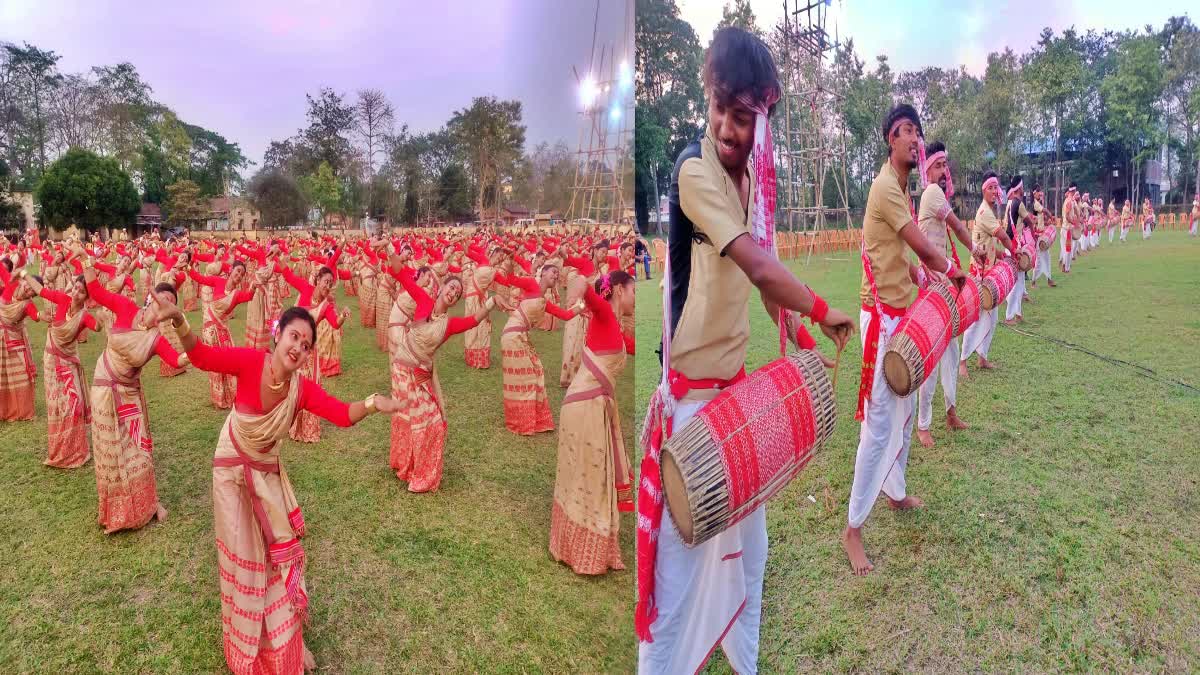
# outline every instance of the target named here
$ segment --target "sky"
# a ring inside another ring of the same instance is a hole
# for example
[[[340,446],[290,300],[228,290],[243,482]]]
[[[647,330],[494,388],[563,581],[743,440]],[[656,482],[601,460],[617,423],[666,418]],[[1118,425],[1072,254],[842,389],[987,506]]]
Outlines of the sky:
[[[830,33],[853,37],[857,55],[871,69],[878,53],[886,54],[893,70],[918,70],[927,66],[950,67],[965,65],[970,73],[982,76],[988,54],[1010,47],[1018,54],[1031,50],[1044,27],[1049,26],[1059,33],[1073,25],[1078,31],[1141,29],[1147,22],[1159,30],[1169,16],[1188,14],[1200,22],[1200,6],[1193,0],[1156,0],[1136,3],[1125,0],[1018,0],[985,3],[978,0],[903,0],[834,0],[825,26]],[[694,27],[702,45],[706,47],[722,14],[724,0],[677,0],[682,17]],[[776,25],[783,15],[783,0],[749,0],[760,26],[767,30]]]
[[[437,0],[431,1],[341,0],[337,2],[302,0],[206,0],[202,3],[128,1],[1,0],[0,5],[0,42],[29,43],[60,54],[59,71],[72,73],[128,60],[153,89],[152,98],[174,110],[182,120],[213,130],[241,146],[244,156],[260,165],[269,141],[286,139],[305,125],[305,95],[327,85],[351,98],[358,88],[381,88],[395,107],[396,119],[417,133],[438,129],[477,95],[522,100],[528,152],[537,143],[563,141],[575,151],[582,122],[574,68],[583,76],[589,64],[595,26],[596,51],[605,44],[632,57],[633,0]]]

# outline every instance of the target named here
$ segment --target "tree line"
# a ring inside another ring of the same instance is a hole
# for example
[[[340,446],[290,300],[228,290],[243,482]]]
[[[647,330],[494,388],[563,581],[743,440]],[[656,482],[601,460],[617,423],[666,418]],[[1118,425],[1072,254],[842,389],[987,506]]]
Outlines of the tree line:
[[[920,113],[927,141],[941,140],[949,147],[957,187],[965,197],[979,191],[979,178],[989,169],[1005,176],[1018,173],[1042,182],[1053,202],[1059,181],[1076,181],[1082,191],[1137,200],[1147,195],[1146,160],[1159,160],[1170,189],[1157,197],[1167,204],[1189,203],[1197,191],[1200,172],[1200,31],[1188,17],[1171,17],[1162,27],[1107,31],[1044,28],[1035,46],[1021,55],[1010,49],[988,54],[985,72],[977,77],[961,66],[955,69],[929,67],[913,71],[894,71],[886,55],[878,55],[869,66],[857,53],[852,39],[846,39],[822,65],[822,78],[843,96],[820,129],[830,146],[845,140],[848,205],[852,211],[864,207],[870,184],[886,157],[878,124],[893,102],[911,102]],[[666,194],[675,157],[703,126],[705,105],[700,81],[703,47],[693,28],[681,18],[675,0],[638,0],[636,29],[637,65],[636,201],[639,224],[645,229],[656,195]],[[727,2],[719,26],[736,25],[761,36],[782,65],[785,52],[781,25],[763,31],[746,0]],[[771,126],[778,149],[784,139],[784,105],[779,105]],[[840,204],[830,175],[822,187],[825,205]],[[792,110],[792,126],[807,124],[806,110]],[[777,161],[779,181],[788,180],[785,165]],[[789,194],[781,189],[778,196],[785,207]]]

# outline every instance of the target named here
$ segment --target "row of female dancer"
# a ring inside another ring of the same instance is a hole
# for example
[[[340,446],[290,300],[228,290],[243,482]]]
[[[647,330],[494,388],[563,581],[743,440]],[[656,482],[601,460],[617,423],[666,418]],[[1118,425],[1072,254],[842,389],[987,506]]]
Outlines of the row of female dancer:
[[[564,322],[563,403],[549,545],[551,555],[581,575],[624,569],[618,542],[619,512],[632,510],[632,472],[623,442],[615,394],[616,381],[633,346],[634,278],[620,267],[633,265],[632,243],[576,235],[542,236],[480,231],[467,234],[350,240],[290,237],[265,243],[162,242],[153,235],[110,246],[95,242],[0,244],[0,320],[5,348],[0,351],[0,422],[33,420],[36,370],[25,320],[48,322],[43,364],[48,430],[46,465],[70,470],[94,458],[100,524],[108,534],[167,517],[157,495],[147,403],[141,387],[142,370],[156,354],[167,377],[195,367],[208,373],[211,403],[230,412],[219,430],[213,462],[213,502],[225,659],[233,672],[295,672],[314,663],[302,640],[308,600],[304,579],[304,518],[279,456],[283,438],[316,443],[323,419],[346,428],[377,412],[391,415],[390,466],[412,493],[438,489],[448,422],[434,357],[451,336],[466,332],[465,362],[476,368],[489,368],[493,311],[508,313],[501,337],[506,427],[528,435],[554,429],[541,365],[528,331],[555,327],[548,317]],[[359,299],[362,325],[374,327],[389,355],[392,391],[349,403],[324,391],[320,378],[340,374],[340,336],[349,312],[337,309],[333,290],[339,281]],[[77,349],[89,331],[105,333],[106,341],[89,384]],[[228,323],[240,305],[248,304],[245,347],[234,347]],[[185,315],[190,306],[201,310],[202,328],[196,332]],[[293,307],[281,309],[291,290],[298,294]],[[464,316],[449,314],[465,298]]]

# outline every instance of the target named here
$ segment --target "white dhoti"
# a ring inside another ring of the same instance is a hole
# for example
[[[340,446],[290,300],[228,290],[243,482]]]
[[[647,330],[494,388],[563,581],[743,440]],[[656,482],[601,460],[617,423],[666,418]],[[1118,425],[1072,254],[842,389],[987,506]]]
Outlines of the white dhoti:
[[[1097,248],[1100,244],[1099,231],[1097,230],[1091,234],[1091,248]]]
[[[1023,299],[1025,292],[1025,273],[1018,271],[1016,277],[1016,282],[1007,297],[1006,302],[1006,320],[1011,320],[1017,316],[1023,316],[1022,311]]]
[[[1073,257],[1073,251],[1067,251],[1067,242],[1069,237],[1071,236],[1069,230],[1064,230],[1060,238],[1060,263],[1063,267],[1065,271],[1069,271],[1071,262]]]
[[[763,579],[768,551],[765,504],[740,522],[695,548],[689,548],[683,543],[670,515],[668,504],[664,507],[657,552],[654,599],[658,614],[650,628],[654,642],[639,644],[638,675],[697,672],[719,644],[733,669],[739,673],[756,673],[757,669]],[[677,403],[672,428],[679,429],[709,402],[684,400]]]
[[[1189,229],[1189,234],[1193,236],[1197,236],[1197,229],[1200,224],[1200,218],[1198,218],[1193,220]]]
[[[1108,239],[1109,243],[1112,243],[1114,239],[1115,228],[1113,227],[1109,227],[1108,230]]]
[[[962,352],[960,359],[965,362],[972,353],[977,353],[982,357],[986,359],[998,320],[998,307],[988,311],[981,311],[980,318],[966,330],[963,336]]]
[[[881,367],[876,367],[869,401],[860,428],[860,439],[856,454],[853,482],[848,511],[849,526],[857,529],[865,523],[880,492],[897,501],[904,499],[906,495],[905,471],[910,449],[914,401],[913,397],[897,397],[887,384]],[[882,364],[888,341],[902,319],[881,315],[881,321],[876,363]],[[860,310],[860,327],[864,344],[871,313]]]
[[[1046,251],[1038,250],[1035,261],[1033,282],[1036,282],[1039,277],[1043,276],[1048,280],[1052,279],[1050,252],[1048,248]]]
[[[942,386],[944,403],[947,411],[956,406],[956,390],[959,361],[959,338],[952,338],[949,343],[942,357],[921,386],[919,391],[918,412],[918,430],[926,430],[930,429],[932,414],[932,401],[937,385],[939,373]]]
[[[1120,234],[1120,241],[1125,243],[1128,232],[1128,227],[1122,227]]]
[[[1142,231],[1143,239],[1148,239],[1151,235],[1151,229],[1149,223],[1143,223]]]

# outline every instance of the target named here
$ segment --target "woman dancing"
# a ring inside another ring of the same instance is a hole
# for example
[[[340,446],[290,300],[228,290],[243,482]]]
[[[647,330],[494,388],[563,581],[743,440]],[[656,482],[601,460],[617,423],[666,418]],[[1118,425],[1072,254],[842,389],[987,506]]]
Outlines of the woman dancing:
[[[235,260],[226,277],[202,275],[189,268],[188,274],[192,280],[209,290],[212,295],[204,300],[203,315],[202,339],[208,345],[220,347],[233,347],[233,342],[227,323],[237,306],[250,301],[257,291],[248,289],[235,292],[228,290],[238,288],[246,274],[245,263]],[[209,371],[210,401],[217,409],[229,409],[232,405],[234,397],[234,383],[232,377],[225,373]]]
[[[0,422],[33,420],[36,373],[27,329],[24,323],[26,319],[39,320],[39,313],[31,298],[35,297],[35,292],[26,280],[26,271],[19,268],[15,274],[11,273],[12,261],[6,257],[0,263],[0,369]]]
[[[213,489],[214,523],[222,603],[223,643],[227,666],[235,673],[290,673],[315,667],[313,656],[304,645],[303,632],[309,601],[304,578],[306,556],[300,540],[305,534],[304,520],[288,477],[280,462],[280,446],[301,411],[318,415],[341,427],[349,427],[375,412],[393,413],[398,405],[390,398],[372,394],[361,402],[347,403],[330,396],[314,381],[300,374],[305,362],[314,358],[316,323],[307,308],[296,306],[285,311],[279,319],[273,351],[206,345],[196,338],[179,309],[170,306],[165,316],[178,326],[179,336],[193,363],[202,370],[230,375],[236,379],[236,402],[221,428],[213,461]]]

